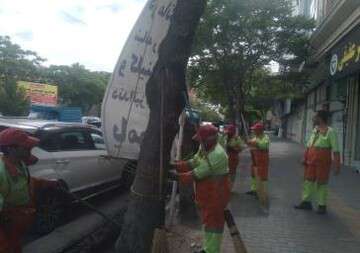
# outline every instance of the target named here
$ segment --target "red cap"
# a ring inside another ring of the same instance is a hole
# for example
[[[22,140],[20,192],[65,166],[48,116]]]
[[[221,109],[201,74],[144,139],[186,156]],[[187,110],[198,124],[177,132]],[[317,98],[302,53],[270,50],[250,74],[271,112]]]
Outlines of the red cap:
[[[226,126],[224,131],[226,134],[235,135],[236,131],[236,126],[232,124],[227,126]]]
[[[197,141],[205,141],[214,137],[216,138],[218,133],[218,129],[212,125],[205,125],[203,126],[202,126],[198,129],[196,134],[194,135],[193,139]]]
[[[31,149],[39,143],[39,139],[30,136],[25,132],[21,130],[13,128],[9,128],[0,132],[0,145],[3,146],[18,146]]]
[[[251,127],[251,130],[264,130],[264,125],[260,122],[257,123]]]

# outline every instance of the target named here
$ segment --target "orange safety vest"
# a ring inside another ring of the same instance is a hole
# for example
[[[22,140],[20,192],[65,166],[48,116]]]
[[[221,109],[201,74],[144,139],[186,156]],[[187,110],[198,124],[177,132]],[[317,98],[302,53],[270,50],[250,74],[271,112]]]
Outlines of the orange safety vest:
[[[327,183],[329,178],[332,160],[331,149],[327,148],[310,147],[306,150],[305,155],[305,165],[304,176],[305,180],[321,183]]]

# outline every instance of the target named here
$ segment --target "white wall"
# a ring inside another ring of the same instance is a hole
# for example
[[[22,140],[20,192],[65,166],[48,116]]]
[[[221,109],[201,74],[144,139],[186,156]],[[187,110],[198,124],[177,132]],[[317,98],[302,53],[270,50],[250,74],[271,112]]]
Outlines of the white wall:
[[[303,135],[302,133],[304,116],[305,110],[305,106],[303,105],[301,106],[299,106],[298,110],[290,116],[289,116],[288,120],[287,131],[287,138],[299,143],[302,143],[303,139]]]
[[[343,122],[344,116],[344,112],[342,111],[336,111],[338,112],[334,112],[331,117],[330,122],[331,127],[337,132],[338,140],[339,145],[341,154],[344,154],[343,153],[344,135],[344,120]],[[342,155],[341,156],[342,159]]]

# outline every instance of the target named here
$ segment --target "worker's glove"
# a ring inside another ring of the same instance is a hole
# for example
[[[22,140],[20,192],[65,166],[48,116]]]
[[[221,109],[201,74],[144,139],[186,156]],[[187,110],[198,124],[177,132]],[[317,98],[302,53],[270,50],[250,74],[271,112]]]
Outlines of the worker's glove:
[[[191,184],[193,181],[194,179],[193,174],[190,170],[190,172],[182,173],[179,174],[179,180],[180,184],[185,185]]]
[[[175,161],[175,168],[178,173],[185,173],[191,171],[191,168],[188,162],[186,161]]]

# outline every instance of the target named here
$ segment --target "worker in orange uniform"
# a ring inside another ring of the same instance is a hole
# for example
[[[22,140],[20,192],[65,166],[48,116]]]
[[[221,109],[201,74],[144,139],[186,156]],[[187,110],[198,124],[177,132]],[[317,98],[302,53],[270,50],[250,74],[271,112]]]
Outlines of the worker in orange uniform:
[[[240,136],[236,135],[236,129],[235,125],[230,125],[226,126],[224,130],[224,134],[221,138],[220,142],[226,151],[228,156],[229,170],[231,186],[232,190],[236,177],[237,168],[239,163],[239,154],[242,150],[243,142]]]
[[[335,175],[339,174],[341,165],[338,141],[336,131],[328,126],[328,112],[323,110],[316,113],[314,120],[314,125],[316,126],[312,133],[308,142],[304,157],[304,164],[305,168],[303,189],[302,198],[302,202],[294,207],[297,209],[312,210],[312,200],[317,196],[318,207],[317,214],[325,214],[327,211],[326,206],[328,191],[328,183],[332,162],[335,166]]]
[[[177,170],[181,184],[195,183],[195,200],[199,208],[203,225],[204,233],[203,250],[200,252],[207,253],[220,253],[222,239],[224,227],[224,210],[229,202],[230,196],[229,174],[228,165],[228,158],[226,153],[222,146],[218,143],[218,129],[211,125],[200,126],[194,138],[200,143],[200,149],[196,155],[190,160],[177,162]]]
[[[264,191],[267,192],[267,187],[269,164],[269,152],[270,140],[269,136],[264,133],[264,125],[259,122],[252,126],[251,129],[254,132],[255,136],[250,140],[246,143],[249,145],[252,159],[251,172],[251,189],[246,194],[257,196],[257,178],[262,181]]]
[[[49,189],[58,187],[59,183],[55,180],[46,180],[34,178],[30,176],[27,166],[33,164],[37,161],[36,157],[31,155],[31,149],[38,144],[39,140],[29,136],[24,132],[20,130],[10,128],[0,132],[0,147],[3,154],[0,158],[0,253],[19,253],[22,251],[21,240],[23,236],[34,221],[36,211],[34,203],[34,197],[33,193],[35,189]]]

